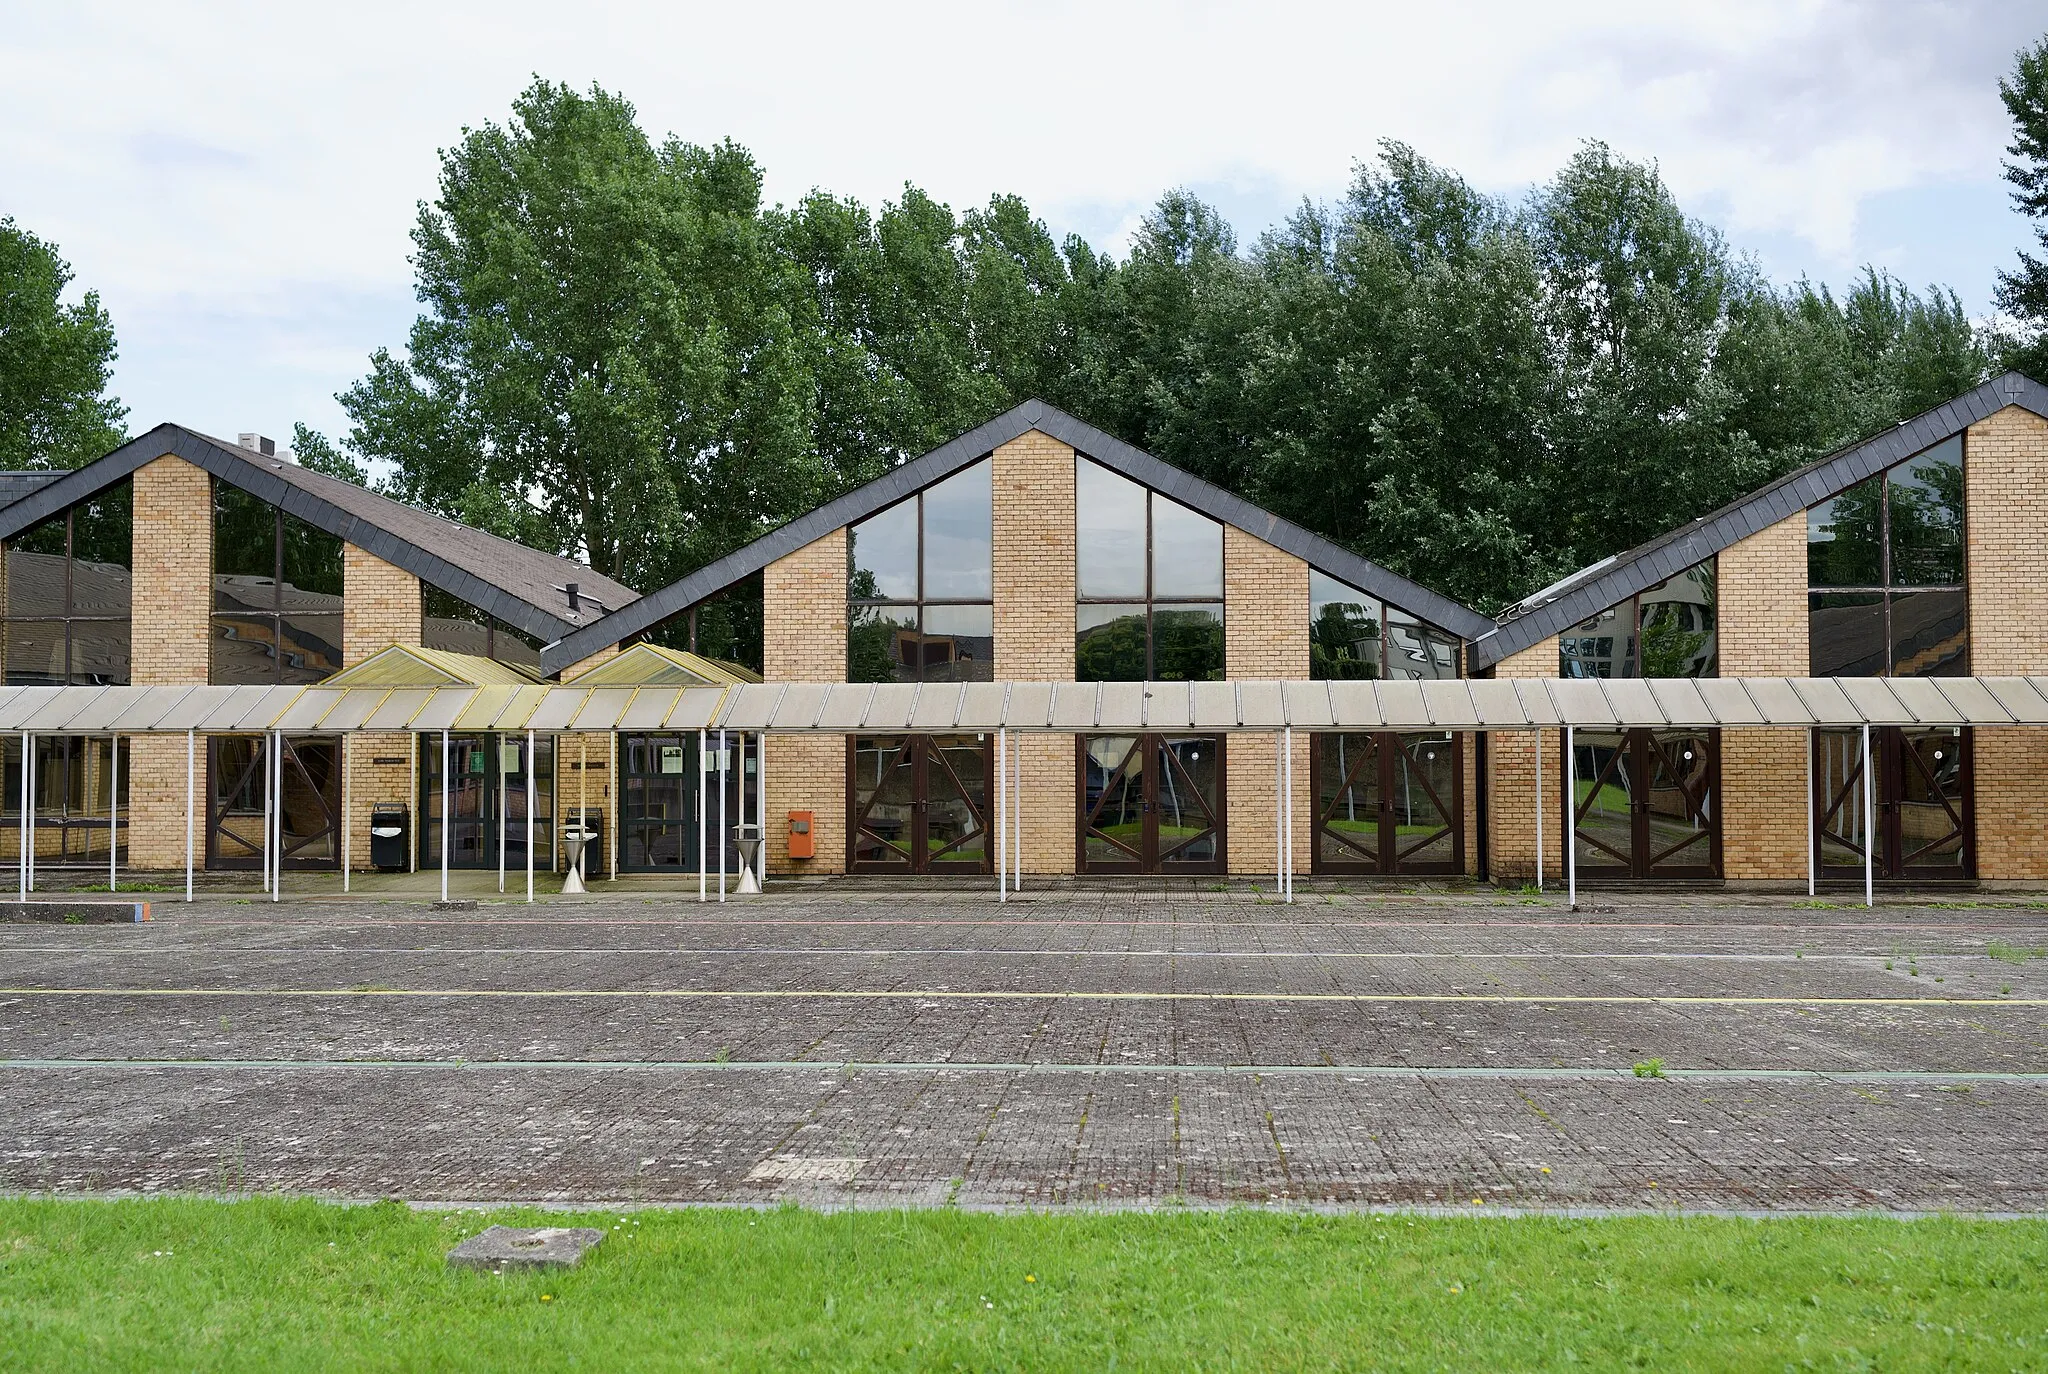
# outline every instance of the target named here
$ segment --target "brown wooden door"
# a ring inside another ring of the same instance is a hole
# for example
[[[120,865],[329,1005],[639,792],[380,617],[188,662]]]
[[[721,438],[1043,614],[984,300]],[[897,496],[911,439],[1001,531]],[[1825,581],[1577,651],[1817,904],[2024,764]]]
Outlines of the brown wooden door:
[[[850,871],[875,873],[992,872],[988,805],[993,763],[992,741],[986,736],[904,736],[855,736],[849,743],[848,807],[849,863]]]
[[[1148,735],[1080,737],[1077,742],[1078,869],[1086,873],[1209,874],[1225,872],[1225,804],[1223,739],[1219,736]]]

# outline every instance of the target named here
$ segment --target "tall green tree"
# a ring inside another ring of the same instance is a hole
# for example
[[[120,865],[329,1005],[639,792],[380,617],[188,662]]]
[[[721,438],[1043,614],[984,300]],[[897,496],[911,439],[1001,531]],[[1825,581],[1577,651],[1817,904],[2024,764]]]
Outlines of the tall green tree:
[[[72,468],[97,458],[124,442],[127,409],[108,392],[116,349],[115,331],[97,293],[88,290],[76,304],[66,305],[61,299],[74,274],[55,248],[16,224],[12,218],[0,218],[0,469]]]
[[[2036,243],[2048,253],[2048,35],[2031,47],[2016,55],[2014,71],[2000,83],[2000,96],[2014,124],[2014,140],[2006,149],[2013,160],[2005,163],[2005,177],[2015,188],[2012,198],[2021,212],[2037,222]],[[2019,267],[1999,274],[1998,305],[2020,322],[2024,333],[2011,350],[2008,362],[2038,379],[2048,378],[2048,259],[2021,250]]]
[[[439,200],[421,205],[413,235],[418,296],[427,309],[414,324],[404,359],[380,350],[368,377],[343,395],[356,453],[390,462],[397,494],[539,546],[586,556],[597,569],[634,585],[659,586],[815,503],[827,488],[810,442],[813,396],[792,308],[802,289],[761,213],[759,169],[738,146],[651,145],[623,98],[538,81],[518,98],[507,126],[486,125],[443,153]]]

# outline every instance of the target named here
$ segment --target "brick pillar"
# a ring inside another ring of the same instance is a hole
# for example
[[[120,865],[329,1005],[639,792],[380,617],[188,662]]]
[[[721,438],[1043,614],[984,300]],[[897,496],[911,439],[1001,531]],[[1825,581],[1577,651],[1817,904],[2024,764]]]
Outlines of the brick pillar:
[[[1546,881],[1564,882],[1562,834],[1564,828],[1562,730],[1534,732],[1506,731],[1493,733],[1489,742],[1490,872],[1496,882],[1535,880],[1536,778],[1538,739],[1541,747],[1544,867]],[[1496,678],[1555,678],[1558,673],[1558,642],[1555,635],[1501,661],[1495,668]]]
[[[2048,420],[2010,405],[1970,427],[1965,442],[1965,478],[1971,672],[1984,676],[2019,675],[2044,671],[2043,634],[2048,622],[2048,511]],[[1977,728],[1973,733],[1975,824],[1978,876],[1991,881],[2048,879],[2048,731],[2040,727]]]
[[[844,682],[847,650],[846,602],[849,548],[846,529],[841,528],[768,565],[763,574],[764,621],[763,666],[767,681]],[[837,736],[770,735],[767,741],[768,870],[775,875],[838,874],[846,869],[846,737]],[[814,859],[793,861],[788,854],[786,811],[805,808],[814,812]]]
[[[1231,526],[1224,526],[1226,674],[1232,680],[1305,679],[1309,668],[1309,570],[1305,562]],[[1276,776],[1281,736],[1237,733],[1226,744],[1227,780],[1228,868],[1232,874],[1261,875],[1276,872]],[[1294,805],[1292,816],[1295,872],[1311,871],[1313,798],[1310,774],[1311,736],[1298,730],[1293,741]]]
[[[1722,677],[1803,676],[1809,671],[1808,613],[1806,600],[1807,521],[1803,511],[1731,545],[1718,555],[1717,592],[1718,671]],[[1722,731],[1720,759],[1723,873],[1730,880],[1804,880],[1811,806],[1807,788],[1808,732],[1795,729],[1731,729]]]
[[[1075,669],[1075,452],[1069,445],[1033,430],[994,450],[992,462],[993,507],[994,675],[1001,681],[1072,681]],[[1021,821],[1023,865],[1028,874],[1070,874],[1075,871],[1077,746],[1074,737],[1027,733],[1021,740],[1023,796]]]
[[[195,685],[208,681],[209,614],[212,596],[212,486],[207,472],[168,454],[140,467],[133,475],[131,681],[136,685]],[[123,742],[129,757],[128,865],[135,869],[182,869],[185,854],[186,742],[174,736],[137,736]],[[193,833],[195,866],[204,867],[207,778],[205,739],[196,745]]]

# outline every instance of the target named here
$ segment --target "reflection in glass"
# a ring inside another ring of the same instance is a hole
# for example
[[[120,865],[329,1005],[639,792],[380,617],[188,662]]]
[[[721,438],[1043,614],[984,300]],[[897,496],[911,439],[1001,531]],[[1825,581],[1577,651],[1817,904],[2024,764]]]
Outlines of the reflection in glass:
[[[1963,582],[1962,514],[1963,510],[1961,439],[1957,436],[1889,470],[1887,508],[1891,586],[1957,586]]]
[[[1966,591],[1944,591],[1893,592],[1889,604],[1891,674],[1895,676],[1966,676],[1969,672]]]
[[[1223,594],[1223,530],[1221,524],[1156,494],[1152,498],[1152,518],[1153,598],[1221,598]]]
[[[851,608],[849,632],[848,682],[916,681],[920,657],[918,647],[918,606],[865,605]]]
[[[1225,674],[1224,607],[1220,604],[1206,605],[1155,605],[1152,618],[1152,678],[1159,681],[1222,680]]]
[[[209,681],[216,685],[272,684],[278,681],[276,665],[278,618],[269,614],[228,615],[216,614],[211,619],[209,650]]]
[[[1143,604],[1083,604],[1076,607],[1076,681],[1141,681],[1146,679],[1147,641],[1145,608]]]
[[[1218,841],[1215,819],[1218,797],[1219,751],[1211,737],[1164,738],[1156,802],[1156,851],[1161,865],[1215,863]]]
[[[1813,790],[1819,848],[1817,859],[1822,868],[1861,868],[1871,835],[1870,816],[1864,804],[1860,731],[1820,728],[1814,732]]]
[[[1422,680],[1449,680],[1458,677],[1459,645],[1457,640],[1397,608],[1389,606],[1387,610],[1386,639],[1386,676],[1391,679]]]
[[[1883,585],[1882,554],[1882,510],[1884,486],[1882,478],[1869,479],[1808,510],[1808,544],[1809,584],[1813,587],[1874,587]]]
[[[343,617],[339,614],[298,614],[280,617],[282,655],[278,681],[284,683],[313,683],[331,675],[343,666]]]
[[[1624,625],[1620,608],[1610,607],[1559,636],[1560,677],[1586,679],[1634,676],[1633,642]]]
[[[1635,868],[1633,781],[1629,760],[1630,742],[1627,732],[1580,729],[1574,733],[1574,841],[1578,866],[1584,871],[1632,873]]]
[[[927,600],[988,600],[992,595],[992,463],[986,458],[922,492],[924,529],[924,579],[922,591],[909,593]],[[893,598],[900,594],[886,590],[877,595]]]
[[[1885,672],[1886,652],[1883,597],[1881,593],[1815,593],[1809,595],[1809,673],[1814,676],[1880,676]]]
[[[888,599],[914,601],[918,599],[918,502],[914,496],[849,528],[849,555],[852,563],[848,594],[854,600]]]
[[[1146,752],[1138,739],[1130,737],[1096,737],[1086,740],[1084,804],[1086,808],[1086,861],[1089,866],[1135,863],[1142,859]]]
[[[1897,808],[1898,844],[1902,867],[1934,870],[1930,876],[1949,876],[1940,872],[1950,868],[1959,877],[1966,859],[1961,731],[1959,727],[1900,729]]]
[[[909,867],[911,857],[911,830],[916,799],[912,742],[910,736],[868,737],[856,737],[853,763],[856,825],[853,849],[856,864]]]
[[[1319,862],[1326,867],[1360,866],[1367,871],[1381,871],[1382,857],[1379,737],[1369,733],[1316,732],[1311,741],[1315,751],[1313,773],[1317,796]]]
[[[924,609],[920,647],[923,680],[930,682],[990,681],[993,677],[993,634],[991,605],[927,605]]]
[[[65,623],[61,620],[42,621],[11,621],[5,625],[5,675],[7,686],[60,686],[66,684],[65,647]]]
[[[74,685],[125,685],[131,681],[131,623],[128,619],[108,620],[79,620],[70,621],[70,659],[69,680]]]
[[[1076,562],[1078,595],[1085,598],[1142,598],[1146,596],[1146,488],[1085,459],[1076,459]]]
[[[925,742],[926,793],[925,800],[925,862],[933,864],[971,864],[979,871],[987,861],[988,831],[984,818],[988,800],[987,753],[983,738],[968,736],[934,736]]]
[[[56,553],[35,552],[10,544],[6,551],[6,616],[11,617],[61,617],[66,613],[65,592],[66,559],[61,548],[62,520],[55,522],[60,541]]]
[[[1710,559],[1638,595],[1640,675],[1651,678],[1706,677],[1717,676],[1716,591],[1715,565]]]
[[[1314,679],[1354,680],[1380,677],[1382,666],[1382,613],[1379,601],[1312,568],[1310,572],[1310,676]]]

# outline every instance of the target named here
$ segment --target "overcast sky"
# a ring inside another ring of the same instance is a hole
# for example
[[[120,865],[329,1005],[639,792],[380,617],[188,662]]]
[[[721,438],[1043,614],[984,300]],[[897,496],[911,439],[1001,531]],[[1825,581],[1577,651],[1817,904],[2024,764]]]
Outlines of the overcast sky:
[[[401,345],[415,311],[407,253],[416,202],[435,194],[436,153],[469,126],[501,120],[532,75],[624,93],[652,135],[743,142],[766,167],[770,199],[790,202],[814,186],[878,203],[912,180],[957,208],[1017,192],[1053,227],[1116,250],[1161,190],[1185,184],[1223,208],[1247,243],[1304,197],[1332,198],[1381,138],[1401,139],[1492,192],[1518,194],[1549,176],[1585,138],[1658,163],[1688,211],[1718,225],[1775,277],[1845,282],[1864,262],[1885,266],[1915,285],[1952,283],[1972,313],[1988,312],[1994,275],[2029,237],[1998,175],[2010,128],[1995,89],[2017,50],[2048,28],[2048,7],[2011,0],[1928,3],[1715,0],[1683,8],[1636,3],[1306,4],[760,5],[497,3],[465,11],[433,3],[110,5],[0,0],[0,212],[56,244],[111,312],[122,344],[115,382],[136,431],[167,419],[225,435],[252,428],[283,437],[297,419],[338,436],[347,424],[332,395],[360,376],[374,347]]]

